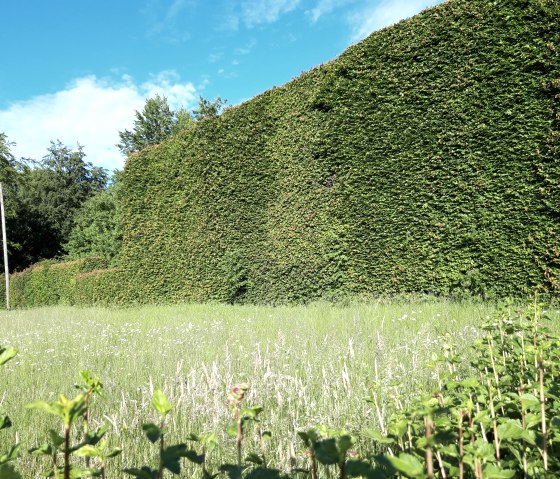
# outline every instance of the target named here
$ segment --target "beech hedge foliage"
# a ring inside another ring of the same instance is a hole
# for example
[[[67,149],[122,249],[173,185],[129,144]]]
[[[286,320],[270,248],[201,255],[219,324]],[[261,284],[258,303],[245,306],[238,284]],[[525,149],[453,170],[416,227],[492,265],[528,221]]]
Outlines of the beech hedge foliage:
[[[487,297],[525,294],[537,288],[557,293],[560,282],[560,129],[560,8],[553,0],[452,0],[376,33],[344,52],[340,57],[223,113],[219,118],[202,120],[182,135],[129,157],[123,177],[124,245],[122,267],[126,281],[124,297],[135,302],[190,300],[272,302],[297,301],[357,294],[385,294],[416,292],[450,295],[468,293]]]
[[[556,0],[451,0],[373,34],[332,61],[213,118],[202,119],[181,135],[128,157],[122,181],[123,248],[119,270],[74,271],[74,300],[81,304],[192,301],[255,302],[302,302],[319,298],[335,299],[347,296],[410,293],[445,295],[520,296],[539,289],[555,295],[560,289],[560,8]],[[15,276],[14,303],[30,305],[69,301],[64,284],[56,293],[42,281],[54,270],[54,265]]]
[[[39,262],[23,271],[10,275],[10,306],[15,308],[20,307],[35,307],[61,304],[65,305],[82,304],[106,304],[118,302],[119,295],[114,293],[115,288],[108,288],[106,282],[101,280],[105,277],[105,271],[110,273],[115,270],[101,269],[107,267],[107,259],[98,257],[90,257],[64,262],[59,262],[51,260]],[[87,282],[92,273],[96,278],[96,283],[102,283],[103,289],[92,291]],[[5,308],[5,290],[4,275],[1,275],[0,296],[0,305]]]

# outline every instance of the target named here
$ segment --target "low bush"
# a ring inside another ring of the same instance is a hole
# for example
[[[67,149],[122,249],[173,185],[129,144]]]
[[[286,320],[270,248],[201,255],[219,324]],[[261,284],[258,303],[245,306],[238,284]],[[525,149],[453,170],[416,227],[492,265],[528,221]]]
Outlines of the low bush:
[[[15,273],[10,276],[10,306],[15,308],[22,307],[33,307],[53,305],[68,305],[76,303],[75,298],[77,275],[90,272],[107,266],[106,259],[98,257],[90,257],[75,260],[62,262],[53,260],[44,261],[31,266],[24,271]],[[5,288],[4,281],[2,281],[0,304],[5,307]]]
[[[126,279],[123,271],[117,268],[111,268],[107,269],[98,269],[86,272],[81,272],[76,275],[75,279],[74,304],[81,305],[115,305],[122,304],[127,300],[123,295],[123,284]]]

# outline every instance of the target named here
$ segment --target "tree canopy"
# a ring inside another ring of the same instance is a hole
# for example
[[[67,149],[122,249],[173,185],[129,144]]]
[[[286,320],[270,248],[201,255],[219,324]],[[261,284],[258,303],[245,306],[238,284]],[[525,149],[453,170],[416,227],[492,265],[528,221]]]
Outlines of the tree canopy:
[[[103,191],[87,199],[75,216],[74,226],[64,247],[69,257],[74,259],[87,256],[100,256],[106,258],[110,264],[116,264],[122,243],[122,232],[120,222],[120,193],[119,172],[115,172],[110,185]]]
[[[227,101],[218,97],[212,101],[199,97],[198,107],[191,112],[183,108],[173,111],[170,107],[165,96],[157,95],[153,98],[147,99],[142,112],[136,111],[133,130],[119,131],[120,142],[116,145],[125,156],[141,150],[147,146],[157,144],[192,126],[194,122],[206,118],[218,116],[225,108]]]
[[[52,258],[64,254],[63,244],[67,243],[74,224],[75,217],[85,201],[106,188],[108,177],[105,170],[86,161],[84,149],[79,144],[75,151],[59,142],[51,142],[47,155],[41,160],[16,161],[9,148],[14,144],[9,142],[5,134],[0,133],[0,180],[6,185],[4,189],[5,200],[10,270],[20,270],[39,260]]]

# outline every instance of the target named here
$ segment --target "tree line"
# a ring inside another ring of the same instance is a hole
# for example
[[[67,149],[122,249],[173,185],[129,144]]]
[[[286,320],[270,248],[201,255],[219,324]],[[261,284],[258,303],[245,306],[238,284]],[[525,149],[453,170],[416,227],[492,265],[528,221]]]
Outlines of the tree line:
[[[120,171],[116,170],[110,175],[107,170],[88,161],[83,147],[79,143],[74,150],[58,141],[52,141],[43,159],[15,158],[12,152],[13,144],[5,133],[0,132],[0,180],[4,189],[10,272],[19,271],[41,260],[63,257],[71,259],[92,255],[105,256],[110,264],[117,264],[122,238],[120,223]],[[165,96],[157,95],[147,100],[142,111],[136,111],[133,129],[119,132],[120,142],[116,145],[125,156],[162,141],[192,127],[196,122],[209,117],[218,116],[226,106],[226,101],[218,97],[212,101],[200,97],[198,107],[190,112],[183,108],[172,111]]]

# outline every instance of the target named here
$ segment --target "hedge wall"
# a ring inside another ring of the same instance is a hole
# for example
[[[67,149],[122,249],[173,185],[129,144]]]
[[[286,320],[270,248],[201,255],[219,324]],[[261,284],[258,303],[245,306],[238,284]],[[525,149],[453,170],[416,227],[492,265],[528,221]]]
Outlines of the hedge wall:
[[[85,302],[85,295],[81,295],[79,301],[76,301],[77,278],[82,274],[94,271],[107,266],[105,258],[93,257],[64,262],[58,262],[51,260],[38,263],[21,272],[10,275],[10,306],[14,308],[23,307],[31,307],[62,304],[81,304]],[[4,279],[2,274],[0,306],[5,308],[5,290]],[[95,303],[92,297],[87,303],[92,304]]]
[[[370,36],[332,61],[222,114],[219,118],[203,120],[185,134],[129,158],[123,177],[124,219],[123,274],[128,284],[124,297],[129,301],[207,300],[268,302],[299,301],[340,295],[418,292],[448,294],[465,291],[486,296],[520,295],[539,287],[558,292],[560,273],[560,158],[559,154],[560,88],[560,14],[556,0],[453,0]]]
[[[98,269],[87,272],[78,273],[75,278],[74,304],[81,305],[120,305],[126,303],[127,299],[124,294],[125,290],[123,286],[126,280],[121,270],[117,268],[112,268],[108,269]]]

